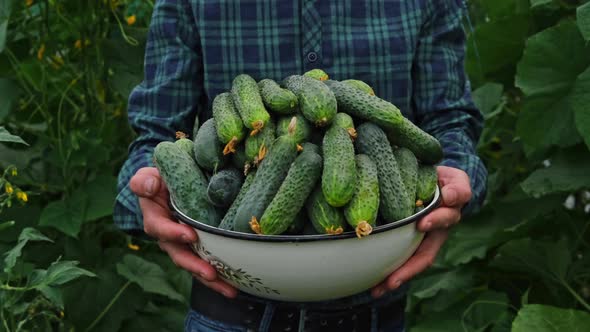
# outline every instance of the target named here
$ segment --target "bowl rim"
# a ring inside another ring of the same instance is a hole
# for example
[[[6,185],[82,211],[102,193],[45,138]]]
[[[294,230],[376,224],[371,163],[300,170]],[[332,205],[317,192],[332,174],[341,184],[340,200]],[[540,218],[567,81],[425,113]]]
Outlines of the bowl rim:
[[[243,240],[257,241],[262,242],[307,242],[325,240],[334,240],[355,238],[357,237],[354,231],[349,231],[336,235],[321,234],[305,235],[263,235],[250,233],[246,233],[223,229],[205,224],[189,217],[179,210],[172,199],[170,197],[169,202],[174,217],[180,221],[199,230],[221,236]],[[441,191],[437,184],[434,196],[430,203],[422,210],[412,215],[400,220],[390,223],[374,227],[371,235],[388,231],[413,223],[419,220],[424,216],[439,206],[442,199]]]

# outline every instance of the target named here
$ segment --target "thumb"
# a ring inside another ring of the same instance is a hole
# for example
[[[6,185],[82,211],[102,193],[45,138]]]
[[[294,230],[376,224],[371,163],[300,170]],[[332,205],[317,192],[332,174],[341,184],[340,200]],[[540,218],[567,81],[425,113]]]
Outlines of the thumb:
[[[146,167],[138,170],[135,175],[131,178],[130,183],[130,188],[134,193],[140,197],[151,198],[157,195],[162,187],[161,180],[158,170],[154,167]]]

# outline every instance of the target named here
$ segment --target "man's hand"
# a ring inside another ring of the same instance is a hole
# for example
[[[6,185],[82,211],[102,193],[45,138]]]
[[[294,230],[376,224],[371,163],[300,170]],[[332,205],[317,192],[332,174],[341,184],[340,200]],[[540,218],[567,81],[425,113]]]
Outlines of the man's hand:
[[[152,167],[146,167],[138,170],[130,181],[130,188],[139,198],[139,203],[143,214],[144,228],[145,233],[157,239],[161,249],[165,251],[176,265],[188,271],[203,284],[229,298],[234,298],[237,294],[237,289],[217,278],[216,270],[207,262],[201,259],[190,250],[189,244],[197,241],[197,235],[191,227],[172,221],[168,205],[169,193],[156,168]]]
[[[383,282],[373,288],[372,293],[373,297],[379,297],[388,291],[396,289],[403,283],[409,280],[432,265],[439,250],[446,240],[449,227],[459,222],[461,218],[461,209],[471,198],[471,188],[468,175],[463,171],[455,168],[443,166],[436,167],[442,192],[442,203],[440,207],[436,209],[419,221],[417,227],[419,231],[426,232],[424,239],[412,257],[383,281]]]

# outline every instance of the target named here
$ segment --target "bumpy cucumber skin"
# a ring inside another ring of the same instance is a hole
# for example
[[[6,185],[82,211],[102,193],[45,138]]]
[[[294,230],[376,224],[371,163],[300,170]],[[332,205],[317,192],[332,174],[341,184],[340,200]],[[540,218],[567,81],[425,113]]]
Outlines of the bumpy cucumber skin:
[[[401,147],[393,150],[394,155],[399,167],[402,180],[405,186],[407,195],[409,200],[408,204],[413,205],[415,204],[416,190],[417,182],[418,162],[412,151],[406,148]]]
[[[301,114],[291,116],[285,116],[278,119],[276,127],[276,137],[281,136],[287,134],[289,125],[292,118],[294,116],[297,118],[296,128],[294,134],[298,144],[309,140],[313,129],[311,124]]]
[[[322,158],[316,153],[312,151],[304,151],[295,159],[278,191],[264,212],[260,221],[261,234],[276,235],[285,232],[294,221],[297,214],[304,205],[307,198],[313,189],[321,174],[322,162]]]
[[[207,194],[207,181],[204,175],[191,157],[177,145],[171,142],[161,142],[156,146],[153,156],[155,164],[170,193],[172,199],[180,210],[191,218],[203,223],[213,226],[217,226],[222,218],[213,205],[209,204],[206,198]]]
[[[181,138],[173,142],[176,144],[183,150],[189,154],[193,160],[195,159],[194,154],[194,142],[189,139],[185,138]]]
[[[304,208],[300,209],[293,221],[287,229],[285,233],[287,234],[294,235],[298,235],[302,233],[307,223],[307,217]]]
[[[289,170],[291,164],[295,159],[297,155],[297,143],[292,135],[285,135],[276,139],[270,148],[266,156],[260,164],[254,180],[236,213],[234,225],[234,230],[247,233],[252,233],[253,231],[250,226],[250,222],[254,216],[258,221],[281,185]]]
[[[370,95],[375,96],[374,89],[366,83],[360,80],[348,79],[350,80],[345,80],[341,82],[347,84],[349,84],[348,85],[366,93]]]
[[[438,177],[436,167],[432,165],[420,165],[418,168],[417,180],[416,197],[417,200],[420,200],[424,203],[430,202],[433,198],[435,193],[438,181]]]
[[[213,118],[215,119],[218,138],[223,144],[227,144],[229,142],[235,137],[236,139],[236,143],[244,139],[246,133],[245,130],[244,125],[240,116],[234,105],[232,97],[229,92],[225,92],[216,96],[213,101],[212,108]]]
[[[380,199],[378,173],[377,166],[367,155],[361,154],[355,156],[357,170],[356,189],[354,194],[350,202],[344,209],[344,215],[348,224],[355,228],[363,221],[367,222],[370,226],[375,226],[377,217],[379,210],[379,203]]]
[[[336,97],[338,104],[338,110],[351,115],[374,123],[385,129],[396,129],[401,126],[404,119],[399,109],[394,105],[376,96],[372,96],[349,85],[341,82],[328,80],[324,83],[329,87]]]
[[[223,154],[222,145],[216,133],[215,120],[211,117],[209,120],[205,121],[194,138],[194,155],[198,165],[206,170],[214,172],[224,166],[225,160]]]
[[[304,76],[312,78],[317,80],[324,81],[329,79],[329,77],[327,73],[321,69],[313,69],[308,71],[303,74]]]
[[[329,204],[335,207],[341,207],[347,204],[353,196],[355,189],[356,176],[355,153],[354,146],[347,131],[340,127],[332,125],[328,130],[324,136],[323,145],[324,167],[322,177],[322,189],[325,197]]]
[[[293,75],[286,78],[283,83],[285,87],[295,93],[298,98],[301,113],[311,122],[316,126],[321,127],[329,125],[336,114],[337,110],[337,104],[335,96],[329,88],[320,81],[306,76]]]
[[[338,113],[337,113],[333,121],[333,125],[339,126],[340,127],[344,129],[354,128],[354,122],[351,116],[345,113],[340,112]]]
[[[244,171],[244,168],[247,162],[246,154],[245,149],[245,144],[241,142],[236,149],[236,151],[231,157],[232,165],[239,170]]]
[[[270,111],[280,114],[292,114],[297,111],[298,103],[297,97],[294,93],[287,89],[281,88],[278,83],[270,79],[262,79],[258,84],[263,102]]]
[[[328,229],[333,231],[340,228],[344,231],[346,227],[346,222],[342,210],[331,206],[325,199],[321,186],[317,186],[307,200],[305,206],[307,213],[307,215],[311,221],[316,233],[321,234],[328,234]]]
[[[258,134],[253,136],[251,135],[246,138],[245,143],[246,163],[254,163],[258,155],[260,148],[263,143],[268,150],[272,144],[275,139],[275,130],[276,130],[274,122],[273,123],[272,119],[267,122],[267,124]]]
[[[241,187],[243,180],[242,172],[233,168],[228,168],[218,172],[211,177],[207,190],[207,196],[210,203],[219,207],[229,207],[236,197]]]
[[[259,128],[255,128],[257,123],[262,127],[271,119],[269,114],[264,106],[257,83],[252,77],[246,74],[240,74],[234,78],[231,90],[232,97],[237,110],[245,126],[250,129],[261,129]]]
[[[404,118],[400,126],[393,128],[388,131],[388,138],[393,145],[405,147],[411,150],[421,163],[430,165],[435,164],[441,161],[443,157],[443,151],[439,141],[434,137],[424,131],[409,120]]]
[[[245,196],[251,185],[255,177],[255,171],[251,171],[246,177],[242,185],[238,194],[227,211],[221,222],[218,227],[222,229],[230,230],[234,230],[234,219],[238,209]]]
[[[308,151],[310,150],[316,153],[321,156],[322,156],[322,151],[320,147],[320,146],[317,145],[309,142],[304,142],[306,143],[301,144],[303,151]]]
[[[380,198],[380,211],[383,218],[386,223],[397,221],[413,214],[413,210],[414,205],[409,205],[410,200],[405,190],[405,186],[401,177],[400,170],[384,131],[373,123],[367,122],[357,127],[358,138],[354,141],[358,153],[368,155],[376,164],[378,171]]]

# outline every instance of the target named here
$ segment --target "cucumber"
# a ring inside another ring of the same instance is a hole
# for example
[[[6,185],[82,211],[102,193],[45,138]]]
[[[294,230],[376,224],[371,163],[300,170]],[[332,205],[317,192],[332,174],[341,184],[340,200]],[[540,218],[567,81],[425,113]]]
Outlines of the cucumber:
[[[217,226],[221,218],[215,207],[208,203],[206,198],[207,194],[207,181],[203,173],[189,155],[173,142],[161,142],[156,146],[153,156],[154,162],[160,174],[168,189],[171,198],[179,209],[182,212],[191,218],[200,222],[213,226]]]
[[[346,220],[355,230],[356,235],[360,238],[369,235],[376,223],[379,207],[379,184],[377,167],[373,161],[366,155],[360,154],[355,157],[357,170],[356,189],[352,198],[348,205],[344,209],[344,215]]]
[[[410,149],[421,163],[433,165],[439,162],[443,159],[443,151],[439,141],[434,137],[424,131],[409,120],[404,118],[401,125],[388,131],[388,138],[392,144]]]
[[[414,206],[408,204],[410,200],[405,190],[405,186],[401,177],[400,170],[384,131],[376,125],[367,121],[357,128],[357,138],[355,141],[355,146],[359,154],[365,154],[369,156],[377,166],[378,171],[380,198],[380,211],[385,223],[397,221],[413,214]]]
[[[238,112],[235,107],[231,94],[227,91],[216,96],[213,101],[212,108],[213,117],[216,123],[216,128],[218,137],[222,144],[226,144],[222,153],[225,155],[235,152],[237,144],[245,138],[245,130],[244,125]]]
[[[192,136],[193,138],[197,136],[198,130],[200,126],[200,122],[198,114],[197,116],[195,116],[192,132]]]
[[[243,172],[245,171],[245,167],[247,163],[247,160],[245,150],[245,145],[240,143],[236,149],[236,151],[232,156],[232,165],[239,170]]]
[[[194,138],[194,154],[197,164],[204,169],[213,172],[215,172],[223,166],[225,162],[225,159],[223,155],[222,145],[218,138],[215,125],[215,120],[211,117],[209,120],[205,121]]]
[[[238,194],[243,182],[243,176],[241,171],[233,168],[229,168],[220,171],[213,175],[210,180],[207,189],[207,197],[210,203],[219,207],[226,207],[230,206]]]
[[[251,135],[256,135],[266,124],[269,120],[270,116],[264,106],[256,81],[250,76],[246,74],[240,74],[233,79],[231,92],[234,104],[244,124],[247,128],[252,129]]]
[[[336,114],[337,110],[337,104],[335,96],[329,88],[322,82],[306,76],[293,75],[286,78],[283,83],[285,87],[295,93],[298,98],[301,113],[311,122],[317,127],[321,127],[329,125]]]
[[[294,235],[298,235],[302,233],[307,223],[307,217],[305,211],[305,209],[300,209],[293,221],[288,228],[285,233],[287,234]]]
[[[329,77],[327,73],[321,69],[313,69],[304,73],[304,76],[306,76],[317,80],[324,81],[329,79]]]
[[[309,195],[314,188],[321,174],[322,162],[322,158],[316,153],[310,150],[302,153],[295,159],[278,191],[264,212],[258,225],[253,221],[252,228],[256,233],[268,235],[276,235],[285,232],[295,220],[296,215],[300,211]]]
[[[351,116],[345,113],[336,113],[333,124],[340,127],[345,129],[353,140],[356,138],[357,134],[355,129],[354,122]]]
[[[194,161],[194,145],[193,141],[191,141],[185,133],[181,132],[176,132],[176,136],[177,140],[174,143],[178,145],[181,149],[188,153]]]
[[[258,134],[253,136],[251,135],[246,138],[245,143],[245,148],[246,162],[253,166],[257,166],[265,156],[266,152],[271,145],[275,138],[275,124],[271,119],[267,124]]]
[[[355,189],[356,176],[355,155],[354,145],[347,131],[340,127],[334,125],[329,128],[324,137],[323,144],[324,167],[322,177],[322,189],[325,197],[329,204],[335,207],[341,207],[347,204],[353,196]]]
[[[298,144],[302,143],[309,140],[311,136],[312,128],[311,124],[300,114],[296,114],[295,117],[297,117],[297,126],[294,134],[296,138]],[[293,116],[285,116],[279,118],[277,122],[276,129],[276,133],[277,137],[288,133],[288,127]]]
[[[394,105],[376,96],[372,96],[349,85],[341,82],[329,80],[324,83],[329,87],[336,97],[338,104],[338,110],[348,114],[374,123],[387,130],[397,129],[401,126],[404,119],[399,109]]]
[[[374,89],[366,83],[360,80],[350,79],[349,80],[345,80],[341,82],[347,84],[349,84],[348,85],[366,93],[370,95],[375,96]]]
[[[416,202],[416,191],[417,181],[418,163],[416,158],[412,152],[406,148],[401,147],[393,150],[394,155],[400,169],[400,174],[406,190],[407,195],[409,200],[409,204],[413,206]]]
[[[315,229],[314,225],[310,222],[306,222],[301,233],[304,235],[319,235],[323,233],[318,233]]]
[[[306,143],[301,144],[303,151],[311,150],[318,154],[318,155],[322,156],[322,151],[320,147],[320,146],[317,145],[309,142],[304,142]]]
[[[296,125],[296,120],[294,120],[291,127],[290,134],[281,136],[274,141],[267,155],[260,164],[254,180],[236,213],[234,225],[234,229],[239,232],[252,233],[250,222],[255,219],[259,220],[267,207],[279,189],[289,170],[291,164],[295,159],[297,155],[297,142],[292,134]]]
[[[234,219],[237,211],[239,207],[255,177],[255,171],[251,171],[246,177],[242,185],[238,194],[227,211],[221,222],[218,227],[222,229],[230,230],[234,230]]]
[[[258,85],[264,105],[271,111],[280,114],[292,114],[297,111],[298,101],[297,97],[294,93],[287,89],[282,88],[274,81],[270,79],[264,79],[257,83]]]
[[[346,222],[342,210],[331,206],[325,199],[321,186],[317,186],[306,202],[305,207],[308,216],[312,223],[313,227],[318,234],[340,234],[346,229]]]
[[[432,200],[434,196],[438,182],[438,179],[436,167],[431,165],[420,165],[418,168],[417,178],[416,199],[416,206],[422,206]]]

